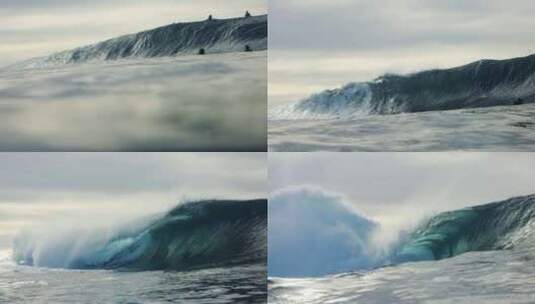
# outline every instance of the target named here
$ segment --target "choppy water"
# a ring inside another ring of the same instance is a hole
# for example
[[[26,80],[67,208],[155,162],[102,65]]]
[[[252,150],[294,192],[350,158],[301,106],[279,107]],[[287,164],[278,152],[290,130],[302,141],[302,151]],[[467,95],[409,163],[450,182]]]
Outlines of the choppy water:
[[[259,265],[209,269],[186,272],[165,272],[161,271],[139,272],[129,272],[90,270],[58,270],[14,265],[5,259],[0,262],[0,303],[180,303],[265,303],[267,295],[266,286],[266,265]]]
[[[358,115],[345,119],[287,120],[270,120],[268,134],[270,151],[446,151],[453,150],[484,151],[535,151],[535,103],[517,106],[503,106],[445,111],[436,111],[390,115]]]
[[[269,303],[350,303],[354,304],[414,303],[535,303],[535,257],[532,250],[525,251],[521,250],[514,251],[504,250],[503,251],[471,252],[448,259],[438,261],[411,263],[382,268],[366,273],[350,273],[319,278],[310,278],[290,279],[272,278],[269,282]]]
[[[262,52],[218,54],[202,56],[187,56],[109,61],[94,61],[86,63],[31,69],[12,69],[0,70],[0,151],[163,151],[175,150],[200,151],[266,151],[267,52]]]

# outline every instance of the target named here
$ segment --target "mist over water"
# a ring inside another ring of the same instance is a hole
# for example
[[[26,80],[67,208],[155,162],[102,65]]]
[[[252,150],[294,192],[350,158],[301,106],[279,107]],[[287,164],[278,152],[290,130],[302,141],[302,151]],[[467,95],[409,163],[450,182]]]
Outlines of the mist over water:
[[[317,276],[359,268],[368,268],[373,262],[367,253],[370,232],[377,228],[376,223],[358,215],[342,203],[342,198],[334,194],[328,193],[318,188],[306,187],[285,189],[275,193],[271,197],[269,203],[268,237],[269,247],[269,276],[299,277],[308,276]]]
[[[202,56],[165,57],[153,59],[135,59],[106,62],[95,62],[38,69],[6,70],[0,72],[0,150],[47,151],[162,151],[173,150],[196,151],[266,151],[266,130],[267,66],[266,51],[262,52],[218,54]]]
[[[393,263],[393,254],[399,245],[403,243],[410,233],[416,226],[427,219],[422,215],[413,215],[408,211],[398,211],[405,214],[404,220],[394,225],[387,225],[364,216],[355,211],[345,198],[339,194],[326,191],[318,187],[305,186],[303,187],[290,187],[277,191],[271,195],[269,203],[269,222],[268,226],[269,258],[268,270],[271,277],[318,277],[331,274],[352,271],[366,271]]]

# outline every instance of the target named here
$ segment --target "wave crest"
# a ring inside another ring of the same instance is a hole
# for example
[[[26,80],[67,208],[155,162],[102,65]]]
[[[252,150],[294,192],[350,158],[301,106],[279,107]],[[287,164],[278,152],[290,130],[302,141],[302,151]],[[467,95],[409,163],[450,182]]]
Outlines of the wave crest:
[[[80,269],[123,269],[146,270],[185,270],[257,263],[265,263],[267,252],[267,200],[254,200],[252,201],[201,201],[180,205],[163,216],[144,219],[111,231],[73,231],[52,235],[36,233],[22,233],[15,238],[13,250],[15,261],[20,264],[42,267]]]
[[[397,263],[409,261],[438,260],[455,256],[466,252],[510,249],[520,246],[531,246],[535,241],[535,195],[530,196],[518,197],[499,202],[442,213],[430,219],[418,228],[404,241],[394,253],[393,261]]]
[[[340,89],[330,90],[317,94],[289,106],[274,109],[270,116],[270,120],[328,118],[343,119],[352,118],[360,114],[391,114],[487,107],[505,105],[516,105],[535,102],[535,54],[525,57],[502,60],[482,60],[462,66],[449,69],[425,71],[404,76],[390,74],[382,76],[371,82],[349,84]]]
[[[361,114],[371,114],[371,110],[372,92],[369,85],[364,83],[350,83],[341,88],[332,90],[327,90],[312,96],[297,103],[277,107],[270,111],[269,116],[270,120],[318,119],[341,118],[345,118]]]
[[[226,19],[216,19],[197,22],[177,23],[138,33],[111,39],[98,43],[56,53],[46,57],[32,59],[9,67],[11,69],[37,68],[75,63],[79,63],[98,60],[113,60],[138,57],[145,58],[191,54],[197,54],[202,48],[205,54],[245,51],[247,45],[251,51],[267,50],[267,15],[250,17]]]
[[[285,191],[278,192],[270,198],[269,271],[270,276],[294,277],[313,276],[352,271],[368,270],[390,265],[395,265],[408,262],[440,260],[473,251],[482,251],[527,248],[531,253],[535,245],[535,195],[519,197],[489,204],[440,213],[424,220],[417,227],[399,226],[396,231],[388,231],[392,238],[385,242],[377,240],[385,226],[370,220],[349,209],[341,197],[325,192],[321,189],[301,188],[290,188]]]

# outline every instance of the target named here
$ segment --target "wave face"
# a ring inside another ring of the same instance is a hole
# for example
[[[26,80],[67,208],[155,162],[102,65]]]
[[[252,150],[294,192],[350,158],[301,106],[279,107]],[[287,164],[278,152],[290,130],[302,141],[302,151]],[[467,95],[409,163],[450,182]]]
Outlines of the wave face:
[[[73,232],[68,236],[54,237],[49,235],[21,234],[14,241],[14,256],[16,263],[41,267],[80,269],[121,269],[144,270],[187,270],[204,268],[266,263],[267,257],[267,200],[254,200],[252,201],[203,201],[184,204],[177,207],[161,217],[145,219],[122,227],[114,231]]]
[[[518,197],[499,202],[449,212],[445,212],[433,217],[413,232],[393,254],[393,263],[428,260],[438,260],[455,256],[466,252],[511,249],[521,246],[530,246],[535,244],[535,195]]]
[[[511,105],[535,102],[535,54],[530,56],[505,60],[482,60],[466,65],[449,69],[440,69],[425,71],[405,76],[397,75],[384,75],[371,82],[350,84],[338,89],[325,91],[314,95],[295,104],[274,109],[271,114],[271,119],[289,119],[342,118],[352,117],[356,114],[393,114],[413,112],[450,110],[454,109],[488,107],[502,105]]]
[[[85,62],[95,60],[114,60],[133,57],[141,57],[145,58],[167,56],[173,56],[181,54],[197,54],[202,47],[206,54],[214,53],[235,52],[244,52],[247,44],[252,51],[267,50],[267,15],[250,17],[227,19],[215,19],[198,22],[184,23],[177,23],[138,33],[123,36],[98,43],[61,52],[46,57],[33,59],[13,66],[11,68],[33,68]]]

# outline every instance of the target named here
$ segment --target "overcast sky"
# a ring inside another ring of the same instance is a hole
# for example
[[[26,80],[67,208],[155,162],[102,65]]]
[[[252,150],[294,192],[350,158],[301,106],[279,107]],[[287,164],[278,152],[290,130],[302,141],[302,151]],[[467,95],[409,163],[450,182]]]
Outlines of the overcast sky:
[[[270,104],[275,105],[300,99],[320,90],[337,87],[352,81],[367,81],[387,72],[406,73],[431,68],[446,68],[485,58],[503,59],[535,53],[535,36],[531,34],[535,24],[535,2],[528,0],[383,0],[379,1],[363,0],[270,0],[269,40],[270,54]]]
[[[33,57],[47,55],[51,53],[84,45],[115,37],[119,35],[132,33],[180,21],[196,21],[205,19],[211,13],[217,18],[221,18],[242,16],[247,9],[253,14],[265,14],[267,10],[267,0],[153,0],[149,1],[141,0],[1,0],[0,5],[0,40],[2,44],[0,51],[0,67]]]
[[[30,224],[68,218],[97,225],[99,221],[106,222],[151,214],[165,210],[185,200],[221,198],[242,199],[266,198],[266,153],[80,153],[0,153],[0,248],[7,245],[11,237],[20,229]]]
[[[269,155],[269,186],[270,196],[293,188],[298,190],[303,186],[317,188],[332,195],[339,195],[358,214],[386,225],[390,221],[402,221],[408,218],[416,218],[442,211],[457,209],[472,205],[488,203],[520,195],[535,194],[535,170],[535,155],[528,153],[469,153],[274,153]]]

